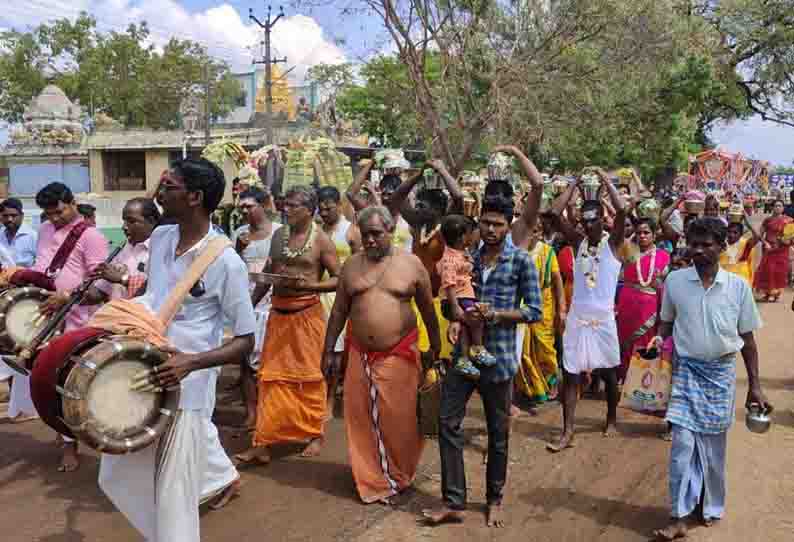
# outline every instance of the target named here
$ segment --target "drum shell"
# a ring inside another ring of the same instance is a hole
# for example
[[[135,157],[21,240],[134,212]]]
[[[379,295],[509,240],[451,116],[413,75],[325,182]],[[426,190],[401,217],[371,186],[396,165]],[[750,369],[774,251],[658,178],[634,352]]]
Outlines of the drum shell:
[[[5,353],[16,353],[23,345],[18,345],[8,332],[6,320],[9,312],[15,303],[23,299],[31,298],[38,299],[43,302],[48,297],[49,293],[42,288],[26,286],[27,287],[13,287],[0,290],[0,352]]]
[[[179,406],[179,389],[159,394],[158,407],[143,425],[123,436],[112,436],[103,433],[97,428],[98,423],[93,417],[88,404],[89,390],[96,375],[106,366],[118,360],[133,357],[139,361],[145,361],[151,366],[158,365],[167,360],[167,355],[153,346],[143,341],[123,336],[106,336],[101,342],[83,350],[64,382],[65,392],[62,397],[63,419],[76,435],[78,440],[101,452],[111,454],[123,454],[136,451],[149,446],[162,434],[167,430]]]
[[[56,431],[71,438],[75,438],[74,432],[64,423],[61,399],[57,389],[62,385],[73,363],[72,356],[91,346],[95,345],[102,336],[108,334],[102,330],[91,328],[83,328],[62,335],[52,340],[40,351],[35,359],[30,378],[31,396],[33,402],[39,415],[44,422]]]
[[[144,349],[146,343],[121,336],[111,336],[105,331],[94,328],[82,328],[67,333],[51,341],[37,356],[31,375],[31,393],[34,404],[43,421],[60,433],[75,439],[100,452],[118,455],[136,451],[151,445],[170,425],[179,405],[179,389],[162,393],[159,412],[161,416],[152,424],[143,426],[139,433],[123,438],[113,438],[98,431],[89,411],[87,401],[88,389],[97,371],[101,369],[103,364],[110,362],[132,344]],[[152,365],[162,362],[167,356],[153,347],[149,346],[152,351],[150,357]]]

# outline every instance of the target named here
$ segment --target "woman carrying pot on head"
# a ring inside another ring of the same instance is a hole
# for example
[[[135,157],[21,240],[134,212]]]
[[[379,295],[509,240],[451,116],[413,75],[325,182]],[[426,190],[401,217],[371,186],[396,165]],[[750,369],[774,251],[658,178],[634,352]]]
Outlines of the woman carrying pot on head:
[[[631,357],[636,348],[644,348],[657,333],[658,316],[664,280],[669,270],[670,258],[669,253],[656,247],[655,238],[656,225],[651,218],[641,218],[636,221],[633,247],[626,256],[623,267],[623,275],[624,283],[619,295],[617,305],[617,325],[621,354],[621,363],[618,373],[618,379],[621,383],[625,378]]]

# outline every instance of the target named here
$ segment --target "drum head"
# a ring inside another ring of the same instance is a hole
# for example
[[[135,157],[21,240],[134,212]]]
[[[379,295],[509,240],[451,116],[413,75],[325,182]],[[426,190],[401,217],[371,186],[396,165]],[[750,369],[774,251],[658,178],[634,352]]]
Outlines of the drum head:
[[[46,319],[42,319],[39,311],[40,301],[31,297],[27,297],[21,299],[14,304],[10,306],[6,315],[6,331],[14,343],[19,347],[27,347],[46,324]]]
[[[168,356],[146,342],[122,336],[109,336],[103,338],[98,344],[80,354],[64,383],[62,395],[64,420],[72,428],[79,440],[105,453],[122,454],[146,447],[167,429],[178,407],[179,390],[159,392],[140,392],[130,389],[136,375],[165,361]]]
[[[29,345],[33,339],[47,323],[47,318],[41,318],[38,307],[48,298],[48,292],[40,288],[28,287],[10,289],[2,293],[0,297],[0,340],[8,350],[15,351]]]
[[[141,428],[151,424],[153,419],[157,417],[163,399],[162,394],[147,393],[130,390],[130,385],[135,375],[145,370],[150,369],[151,365],[138,360],[119,358],[103,366],[102,370],[97,373],[87,390],[87,412],[98,431],[111,437],[121,439],[137,434]]]

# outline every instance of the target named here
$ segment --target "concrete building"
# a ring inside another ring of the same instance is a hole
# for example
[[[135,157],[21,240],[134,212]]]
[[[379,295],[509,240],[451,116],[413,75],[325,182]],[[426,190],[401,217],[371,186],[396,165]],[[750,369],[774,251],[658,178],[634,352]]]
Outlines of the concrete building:
[[[80,146],[83,135],[81,106],[71,102],[59,87],[49,84],[31,102],[23,114],[23,124],[11,130],[9,142],[0,152],[5,161],[8,172],[8,192],[20,198],[32,198],[44,185],[56,180],[64,182],[76,193],[89,192],[89,166],[87,152]]]
[[[291,86],[277,66],[273,66],[273,79],[274,115],[277,119],[281,117],[285,120],[295,120],[302,99],[309,111],[313,112],[319,106],[320,100],[318,86],[313,83],[301,86]],[[243,124],[251,122],[255,114],[265,112],[265,71],[263,66],[257,66],[252,71],[233,73],[233,77],[239,82],[244,93],[237,106],[227,117],[216,122],[217,125],[232,124]]]

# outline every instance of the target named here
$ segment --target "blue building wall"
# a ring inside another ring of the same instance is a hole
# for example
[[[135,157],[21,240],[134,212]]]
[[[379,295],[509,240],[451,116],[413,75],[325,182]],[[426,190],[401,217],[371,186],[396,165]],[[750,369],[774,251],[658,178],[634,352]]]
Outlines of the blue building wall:
[[[57,181],[65,183],[75,193],[83,193],[90,192],[90,176],[87,161],[84,163],[72,161],[65,162],[62,160],[49,163],[29,163],[9,164],[9,194],[15,196],[34,196],[42,188],[49,183]]]

